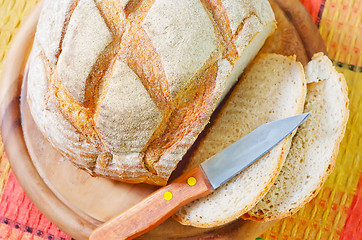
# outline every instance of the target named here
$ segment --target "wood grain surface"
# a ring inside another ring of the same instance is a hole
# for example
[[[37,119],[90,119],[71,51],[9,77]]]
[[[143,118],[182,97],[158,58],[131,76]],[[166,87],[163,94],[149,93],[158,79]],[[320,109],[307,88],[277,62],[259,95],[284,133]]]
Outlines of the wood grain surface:
[[[65,232],[76,239],[87,239],[88,235],[98,226],[143,199],[152,192],[156,190],[155,186],[140,184],[128,184],[117,182],[102,178],[93,178],[83,171],[77,169],[71,164],[63,159],[42,136],[31,117],[26,100],[26,79],[23,75],[28,54],[31,47],[40,10],[40,5],[38,5],[21,28],[13,43],[4,66],[3,79],[0,89],[1,106],[0,104],[1,128],[5,148],[13,171],[24,190],[31,200],[46,217]],[[304,64],[315,52],[326,51],[323,42],[314,23],[301,3],[297,0],[286,0],[281,3],[272,3],[276,16],[279,20],[278,29],[263,48],[263,52],[275,52],[287,55],[296,54],[298,59]],[[181,225],[172,219],[168,220],[152,231],[140,237],[142,239],[254,239],[268,228],[272,226],[274,222],[264,223],[257,223],[240,220],[216,229],[202,229]]]
[[[192,201],[205,196],[214,191],[214,190],[210,183],[201,166],[196,166],[176,179],[166,186],[159,189],[119,215],[104,224],[91,233],[89,240],[107,240],[128,239],[132,239],[152,230],[174,214],[178,210],[183,206]]]

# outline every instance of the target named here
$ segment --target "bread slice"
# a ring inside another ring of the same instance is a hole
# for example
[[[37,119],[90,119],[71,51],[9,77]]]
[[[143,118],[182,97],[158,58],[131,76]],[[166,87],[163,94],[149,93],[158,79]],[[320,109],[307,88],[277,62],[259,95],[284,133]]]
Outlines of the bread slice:
[[[190,153],[189,163],[186,170],[206,160],[261,125],[271,121],[288,117],[302,113],[306,90],[306,86],[303,68],[301,64],[295,61],[295,57],[287,57],[275,54],[264,54],[257,57],[247,69],[245,74],[236,86],[216,117],[211,123],[205,134],[201,139],[195,151]],[[256,204],[263,196],[271,186],[275,180],[290,146],[291,139],[289,136],[259,160],[208,196],[190,203],[177,212],[173,217],[182,224],[200,227],[213,227],[225,224],[238,218]]]
[[[348,107],[347,86],[343,76],[334,69],[330,60],[321,53],[313,55],[312,61],[309,62],[306,68],[306,78],[308,83],[305,107],[305,112],[311,112],[311,116],[299,127],[297,132],[293,139],[290,151],[279,175],[273,186],[262,200],[242,218],[260,221],[267,221],[286,217],[295,213],[306,203],[316,196],[328,176],[333,170],[340,143],[344,134],[348,117]]]

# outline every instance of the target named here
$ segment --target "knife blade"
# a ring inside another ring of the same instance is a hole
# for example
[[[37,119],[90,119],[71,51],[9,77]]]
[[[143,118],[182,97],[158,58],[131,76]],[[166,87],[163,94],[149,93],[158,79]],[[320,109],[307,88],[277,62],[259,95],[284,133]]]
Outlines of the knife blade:
[[[224,183],[258,159],[271,149],[286,137],[293,131],[308,117],[310,113],[305,113],[299,115],[271,122],[262,125],[231,145],[227,148],[201,164],[201,166],[212,186],[215,189]],[[238,158],[238,162],[234,160]]]
[[[206,161],[183,174],[168,185],[159,189],[146,198],[124,212],[94,230],[88,238],[92,240],[111,239],[132,239],[145,233],[153,229],[164,221],[177,211],[181,207],[194,200],[205,196],[209,194],[262,156],[295,130],[299,125],[303,123],[310,113],[305,113],[299,115],[267,123],[259,127],[230,146],[221,152],[215,155]]]

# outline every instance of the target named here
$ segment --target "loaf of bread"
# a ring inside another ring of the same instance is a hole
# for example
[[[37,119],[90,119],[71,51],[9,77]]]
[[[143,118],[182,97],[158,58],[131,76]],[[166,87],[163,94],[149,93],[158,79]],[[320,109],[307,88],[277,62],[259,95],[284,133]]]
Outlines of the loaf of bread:
[[[302,113],[306,92],[306,85],[303,67],[300,63],[295,61],[295,57],[287,57],[276,54],[260,54],[247,69],[243,76],[207,129],[205,136],[200,137],[196,150],[191,152],[188,165],[185,171],[213,156],[258,127],[262,124]],[[254,206],[264,196],[275,180],[287,155],[290,146],[291,136],[289,136],[257,161],[206,197],[197,200],[187,205],[177,212],[174,218],[182,224],[200,227],[216,227],[230,222],[238,218]]]
[[[303,124],[299,127],[297,132],[292,141],[291,148],[280,173],[276,181],[272,187],[262,200],[246,214],[242,218],[260,221],[269,221],[286,217],[295,213],[306,203],[316,196],[326,179],[332,171],[335,165],[335,161],[338,153],[339,145],[344,135],[348,117],[348,97],[347,86],[343,74],[337,72],[328,58],[321,53],[314,55],[312,59],[306,67],[307,93],[304,112],[311,112],[311,114]]]
[[[68,159],[80,168],[96,176],[102,176],[122,181],[135,183],[142,182],[165,185],[171,173],[207,123],[217,104],[235,83],[245,67],[255,56],[268,36],[275,28],[274,14],[267,0],[229,0],[213,1],[185,0],[181,1],[167,0],[143,1],[117,0],[46,0],[40,17],[29,63],[27,98],[33,118],[47,140]]]

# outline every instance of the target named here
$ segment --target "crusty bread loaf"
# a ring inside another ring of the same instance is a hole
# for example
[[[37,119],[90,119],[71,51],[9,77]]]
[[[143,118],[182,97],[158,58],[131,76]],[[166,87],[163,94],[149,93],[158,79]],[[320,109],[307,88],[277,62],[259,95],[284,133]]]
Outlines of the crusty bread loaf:
[[[216,116],[210,124],[195,151],[191,152],[188,165],[187,170],[211,157],[264,123],[296,115],[302,113],[306,92],[306,84],[302,65],[293,58],[275,54],[262,54],[253,61]],[[279,172],[290,145],[291,136],[289,136],[256,162],[243,171],[205,198],[199,199],[183,207],[174,217],[182,224],[200,227],[213,227],[225,224],[238,218],[258,202],[272,185]]]
[[[348,117],[348,105],[347,86],[342,73],[337,73],[329,59],[321,53],[313,55],[313,59],[308,64],[306,68],[306,78],[308,83],[305,107],[305,112],[311,112],[309,118],[299,127],[297,132],[293,139],[291,148],[280,173],[274,185],[260,202],[246,214],[242,218],[260,221],[267,221],[286,217],[295,213],[306,203],[314,198],[334,167],[340,143],[343,137]]]
[[[248,1],[244,0],[203,1],[195,0],[174,1],[170,0],[143,1],[111,0],[100,1],[88,0],[46,0],[39,21],[31,56],[29,60],[28,89],[27,97],[32,115],[40,130],[53,146],[76,165],[92,174],[129,182],[143,182],[164,185],[180,160],[205,126],[220,99],[237,80],[242,71],[259,50],[267,37],[275,28],[274,14],[267,0]]]

